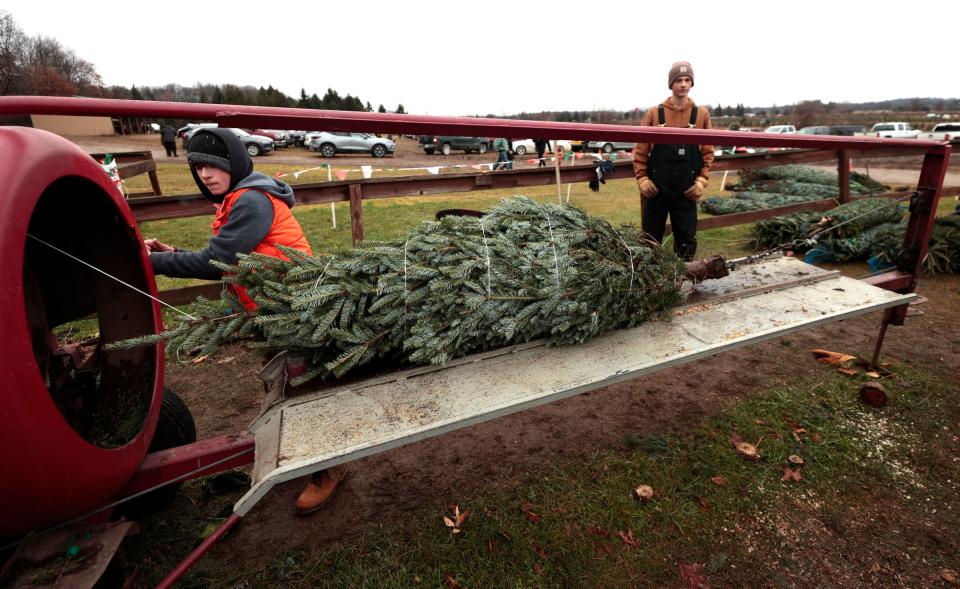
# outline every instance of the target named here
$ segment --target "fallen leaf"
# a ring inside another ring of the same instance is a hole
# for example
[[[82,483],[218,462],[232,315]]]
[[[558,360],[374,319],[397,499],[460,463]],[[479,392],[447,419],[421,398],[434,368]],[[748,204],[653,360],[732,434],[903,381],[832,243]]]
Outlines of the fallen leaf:
[[[626,532],[622,531],[618,531],[616,534],[626,545],[632,548],[637,548],[640,546],[640,542],[639,538],[635,538],[632,533],[632,530],[627,530]]]
[[[804,459],[798,455],[789,455],[788,458],[788,462],[792,468],[798,468],[804,465],[805,463]]]
[[[208,355],[202,355],[190,361],[193,364],[198,364],[204,362],[208,357]]]
[[[633,489],[632,494],[635,499],[642,502],[647,502],[653,499],[654,491],[651,486],[647,485],[640,485]]]
[[[445,576],[445,582],[450,588],[455,589],[462,589],[462,586],[449,574]]]
[[[814,444],[819,444],[821,441],[821,437],[819,433],[815,432],[813,433],[812,433],[810,437],[812,442],[816,443]]]
[[[701,511],[705,512],[709,510],[709,507],[707,502],[704,496],[700,496],[698,499],[699,504],[701,509]]]
[[[759,452],[755,445],[745,442],[739,442],[735,447],[738,454],[745,459],[755,461],[760,458]]]
[[[872,371],[868,371],[864,373],[867,377],[874,378],[880,378],[881,376],[878,372]]]
[[[594,546],[595,554],[596,552],[595,560],[603,560],[606,554],[612,554],[613,550],[611,545],[605,544],[596,543]]]
[[[715,476],[710,479],[715,485],[723,487],[726,486],[727,482],[725,478],[722,476]]]
[[[449,528],[451,528],[451,533],[456,534],[460,533],[463,524],[469,516],[469,510],[465,510],[464,512],[460,512],[458,505],[452,506],[453,514],[453,519],[447,516],[443,516],[443,520],[445,525]]]
[[[857,371],[852,369],[843,368],[841,367],[842,368],[837,368],[837,372],[849,377],[852,377],[857,375]]]
[[[679,563],[680,581],[684,583],[691,589],[709,589],[706,576],[702,572],[704,565],[697,563],[692,563],[688,565],[681,560]]]
[[[542,559],[546,560],[548,558],[546,553],[544,549],[539,544],[534,542],[531,547],[534,552]]]
[[[494,551],[494,543],[493,541],[488,539],[487,542],[488,555],[492,555]]]
[[[595,526],[588,528],[588,532],[594,535],[600,536],[602,537],[609,538],[611,534],[603,529]]]
[[[217,361],[217,364],[223,364],[231,362],[235,360],[235,356],[228,356]]]
[[[799,469],[793,469],[789,467],[783,467],[783,475],[781,478],[782,481],[794,480],[795,481],[801,481],[802,477]]]
[[[542,575],[543,573],[543,567],[538,563],[534,563],[533,567],[532,568],[537,574]]]
[[[541,516],[533,512],[532,509],[536,506],[532,503],[528,502],[523,504],[524,505],[520,508],[528,520],[533,523],[537,523],[541,520]]]
[[[951,584],[956,584],[958,581],[958,576],[957,572],[951,569],[947,568],[941,571],[941,575],[943,579],[947,582]]]

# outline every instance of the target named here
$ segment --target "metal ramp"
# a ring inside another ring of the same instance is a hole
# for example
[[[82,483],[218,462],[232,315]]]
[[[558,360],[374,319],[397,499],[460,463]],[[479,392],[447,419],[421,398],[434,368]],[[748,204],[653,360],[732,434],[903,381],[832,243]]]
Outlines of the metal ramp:
[[[417,367],[288,399],[271,407],[250,426],[257,442],[251,489],[235,504],[235,513],[243,517],[274,485],[335,465],[663,369],[800,330],[912,301],[916,294],[900,295],[785,257],[744,268],[723,279],[701,283],[684,305],[675,309],[670,320],[650,322],[633,329],[610,332],[581,345],[549,348],[537,341],[461,358],[444,366]]]

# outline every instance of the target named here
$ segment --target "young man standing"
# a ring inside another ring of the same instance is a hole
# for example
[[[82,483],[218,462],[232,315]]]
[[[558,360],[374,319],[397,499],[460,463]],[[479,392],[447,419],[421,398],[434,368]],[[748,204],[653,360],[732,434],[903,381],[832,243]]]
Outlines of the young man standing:
[[[642,230],[658,242],[662,242],[666,222],[669,215],[674,241],[674,251],[685,260],[692,260],[696,252],[697,204],[708,182],[709,172],[714,159],[713,145],[636,143],[633,152],[634,170],[641,194],[642,218]],[[660,104],[647,110],[641,124],[647,126],[707,129],[712,128],[708,109],[696,106],[688,95],[694,84],[694,71],[688,62],[682,61],[672,64],[667,84],[673,94]]]
[[[288,257],[276,246],[283,246],[312,254],[312,250],[298,222],[289,209],[295,204],[293,189],[283,182],[254,171],[252,161],[243,144],[230,129],[214,128],[199,130],[190,140],[187,151],[187,159],[195,182],[205,197],[216,205],[217,212],[211,226],[213,234],[206,248],[195,252],[174,248],[155,239],[144,240],[155,273],[175,277],[221,280],[221,271],[210,264],[211,259],[230,264],[237,263],[237,254],[257,253],[283,259]],[[304,514],[315,511],[325,504],[347,472],[346,465],[331,468],[314,474],[296,502],[296,512]],[[240,286],[231,283],[230,288],[247,309],[254,310],[257,304]]]

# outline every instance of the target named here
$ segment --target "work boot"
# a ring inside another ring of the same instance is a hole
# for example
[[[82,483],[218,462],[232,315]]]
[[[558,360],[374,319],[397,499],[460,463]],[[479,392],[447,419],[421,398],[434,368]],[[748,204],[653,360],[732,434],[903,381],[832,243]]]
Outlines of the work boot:
[[[323,506],[333,494],[339,484],[345,477],[349,470],[348,465],[344,464],[327,469],[314,474],[308,484],[301,493],[296,502],[296,513],[303,515],[315,512]]]

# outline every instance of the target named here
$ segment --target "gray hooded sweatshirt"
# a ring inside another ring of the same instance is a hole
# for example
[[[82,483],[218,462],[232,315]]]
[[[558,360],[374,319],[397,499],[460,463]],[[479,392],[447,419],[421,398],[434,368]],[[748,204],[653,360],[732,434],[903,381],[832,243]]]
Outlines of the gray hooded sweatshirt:
[[[150,257],[154,273],[173,277],[217,280],[221,278],[221,271],[209,263],[214,259],[231,265],[237,262],[236,254],[248,254],[267,236],[274,220],[273,202],[263,193],[268,192],[292,208],[295,202],[293,190],[288,184],[257,172],[252,172],[236,184],[229,192],[245,188],[250,189],[238,198],[232,207],[226,222],[203,250],[194,252],[180,249],[174,252],[151,252]]]

